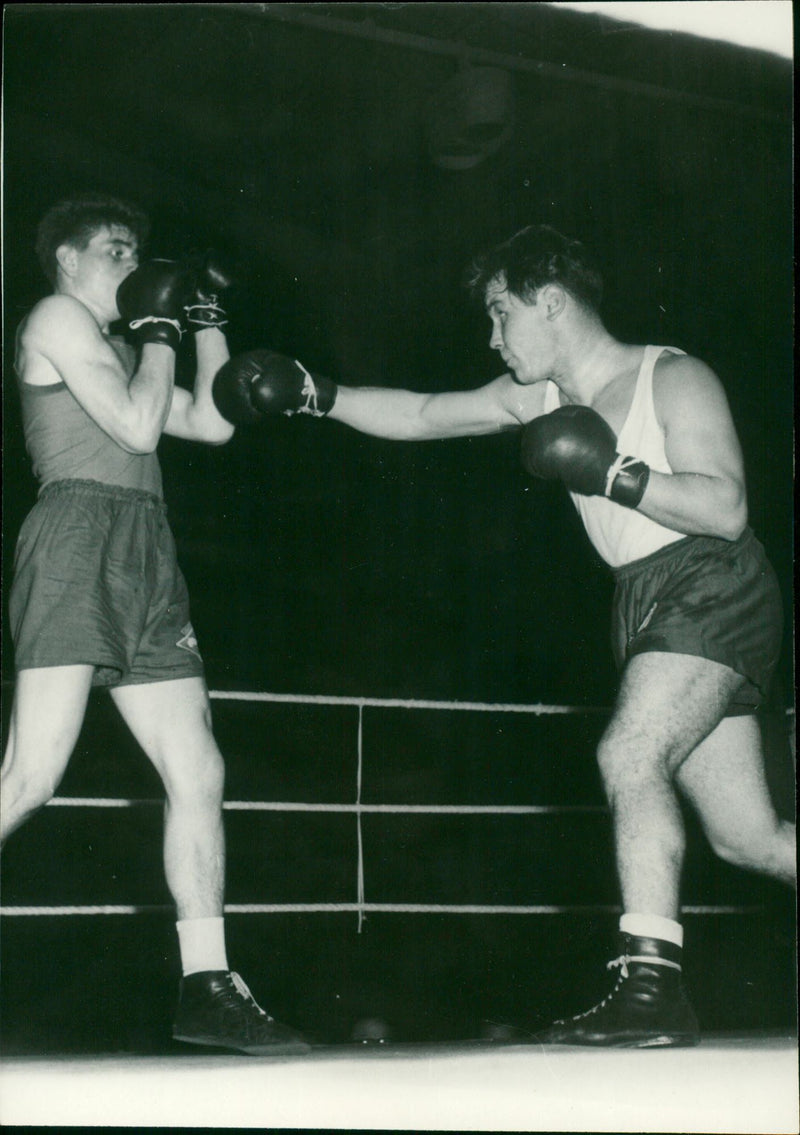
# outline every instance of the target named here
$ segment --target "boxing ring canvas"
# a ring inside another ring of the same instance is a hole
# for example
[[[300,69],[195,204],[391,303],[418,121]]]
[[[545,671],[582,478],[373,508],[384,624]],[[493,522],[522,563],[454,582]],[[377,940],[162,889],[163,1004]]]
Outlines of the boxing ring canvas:
[[[64,1057],[48,1062],[12,1058],[4,1076],[8,1094],[5,1109],[9,1122],[52,1124],[54,1113],[64,1125],[89,1126],[227,1127],[326,1130],[568,1131],[617,1132],[666,1131],[790,1134],[797,1129],[796,1048],[790,1038],[764,1038],[751,1042],[740,1038],[713,1040],[701,1054],[678,1050],[660,1053],[569,1050],[534,1051],[518,1047],[492,1050],[482,1046],[414,1046],[356,1051],[343,1048],[316,1051],[302,1061],[192,1056],[170,1060],[106,1056],[93,1061]]]
[[[535,1030],[599,1000],[619,913],[610,818],[594,756],[616,689],[606,630],[612,585],[560,491],[522,476],[516,435],[405,445],[354,434],[333,422],[282,419],[211,451],[165,439],[160,448],[168,503],[210,685],[215,735],[226,760],[227,951],[260,1002],[311,1039],[304,1058],[255,1058],[191,1049],[169,1039],[179,972],[173,910],[161,867],[163,787],[103,693],[93,694],[73,759],[55,797],[3,849],[0,918],[0,1122],[3,1126],[768,1133],[799,1131],[795,895],[717,860],[690,811],[684,880],[685,976],[704,1034],[698,1048],[642,1051],[541,1047]],[[43,290],[31,249],[38,214],[55,198],[86,184],[140,199],[154,215],[161,251],[221,240],[242,262],[229,336],[233,350],[269,345],[350,383],[469,389],[494,374],[485,318],[468,309],[459,288],[465,260],[499,232],[536,219],[589,232],[610,256],[611,317],[630,338],[658,334],[708,355],[729,384],[748,460],[752,521],[776,565],[786,600],[792,597],[792,73],[785,40],[729,46],[725,34],[643,31],[641,5],[453,4],[6,6],[4,106],[4,374],[13,368],[13,328]],[[468,63],[513,77],[490,91],[503,119],[485,149],[448,151],[442,95]],[[795,783],[791,617],[775,701],[763,719],[769,784],[781,816],[793,817]],[[35,497],[12,381],[4,384],[3,581],[10,580],[16,532]],[[791,17],[788,3],[647,6],[735,11],[766,31],[768,7]],[[2,719],[6,736],[14,677],[4,584]]]

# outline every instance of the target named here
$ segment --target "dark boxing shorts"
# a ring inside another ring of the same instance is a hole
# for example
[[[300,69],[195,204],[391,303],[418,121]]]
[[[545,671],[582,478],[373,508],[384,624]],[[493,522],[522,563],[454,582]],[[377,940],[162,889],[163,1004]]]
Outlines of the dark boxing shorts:
[[[23,524],[17,545],[9,608],[16,669],[82,664],[95,666],[93,684],[103,686],[130,685],[203,675],[203,665],[191,624],[187,587],[176,561],[175,545],[162,500],[146,492],[88,481],[66,480],[47,485]]]
[[[735,541],[695,536],[687,537],[642,559],[615,570],[616,586],[612,616],[612,645],[618,669],[633,655],[645,652],[668,652],[699,656],[721,663],[747,679],[726,712],[728,716],[754,712],[765,700],[781,647],[782,619],[781,599],[777,579],[760,543],[749,528]]]

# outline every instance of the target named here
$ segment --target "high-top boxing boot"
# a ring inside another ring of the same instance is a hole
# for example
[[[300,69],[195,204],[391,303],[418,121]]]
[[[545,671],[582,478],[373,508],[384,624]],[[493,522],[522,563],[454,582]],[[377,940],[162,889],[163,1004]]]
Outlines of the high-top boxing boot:
[[[588,1011],[555,1023],[535,1037],[540,1043],[643,1048],[647,1047],[692,1046],[698,1044],[700,1039],[697,1019],[683,989],[681,979],[681,947],[659,939],[621,934],[620,956],[608,963],[608,969],[619,968],[617,984],[606,998]]]
[[[310,1045],[300,1034],[276,1021],[257,1004],[245,983],[237,973],[226,971],[209,971],[191,974],[182,979],[178,1006],[173,1027],[174,1039],[194,1044],[235,1049],[253,1055],[300,1055],[310,1051]]]

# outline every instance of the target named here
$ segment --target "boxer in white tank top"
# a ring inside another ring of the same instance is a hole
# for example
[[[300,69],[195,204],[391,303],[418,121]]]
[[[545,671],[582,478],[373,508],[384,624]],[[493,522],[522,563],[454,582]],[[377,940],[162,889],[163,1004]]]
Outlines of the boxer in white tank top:
[[[683,537],[681,533],[666,527],[634,510],[621,508],[607,498],[571,493],[572,498],[591,541],[603,559],[613,568],[642,558]],[[644,350],[629,411],[617,439],[619,449],[645,462],[651,470],[669,474],[673,473],[666,455],[664,433],[657,419],[653,402],[653,374],[656,361],[664,351],[679,355],[685,353],[672,347],[647,346]],[[544,412],[548,413],[562,406],[558,385],[548,380],[545,390]]]
[[[618,579],[614,610],[615,653],[621,672],[618,698],[597,753],[611,812],[622,906],[619,979],[611,994],[587,1013],[559,1022],[539,1036],[542,1042],[641,1047],[697,1044],[698,1024],[681,983],[680,875],[686,841],[678,795],[695,807],[713,849],[731,863],[795,884],[795,827],[777,817],[765,781],[760,733],[754,714],[766,691],[781,641],[778,583],[748,523],[741,449],[721,381],[707,365],[674,348],[625,344],[610,334],[599,315],[603,278],[584,246],[546,226],[530,226],[475,261],[471,283],[492,321],[490,344],[502,357],[506,373],[476,390],[427,394],[381,388],[338,386],[329,416],[365,433],[404,441],[486,434],[523,427],[523,464],[534,476],[560,479],[572,494],[591,540]],[[266,388],[282,380],[269,366],[260,377]]]

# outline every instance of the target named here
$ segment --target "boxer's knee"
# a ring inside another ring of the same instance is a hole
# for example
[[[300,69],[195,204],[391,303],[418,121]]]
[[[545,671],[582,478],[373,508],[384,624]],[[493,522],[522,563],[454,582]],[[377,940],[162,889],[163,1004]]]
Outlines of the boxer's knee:
[[[622,730],[611,727],[602,737],[597,748],[596,757],[601,778],[607,795],[612,799],[624,791],[633,789],[638,784],[648,784],[654,781],[665,782],[670,780],[670,753],[640,734],[629,734]]]
[[[216,809],[221,807],[224,792],[225,768],[222,756],[212,738],[211,743],[173,763],[168,762],[164,779],[170,801],[173,805],[177,803],[201,809]]]
[[[49,768],[33,766],[23,767],[20,762],[5,760],[0,778],[0,831],[2,840],[34,813],[47,804],[54,796],[61,777]]]

